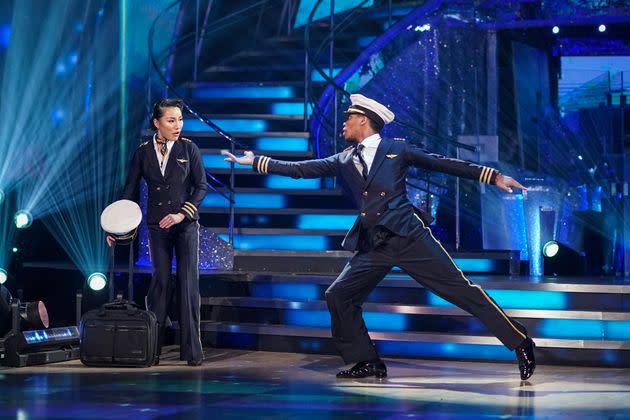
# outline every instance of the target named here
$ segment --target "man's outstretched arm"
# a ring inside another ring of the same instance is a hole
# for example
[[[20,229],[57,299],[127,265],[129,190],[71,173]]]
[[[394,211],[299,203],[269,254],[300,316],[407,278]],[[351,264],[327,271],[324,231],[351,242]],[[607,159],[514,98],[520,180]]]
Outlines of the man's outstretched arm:
[[[334,155],[324,159],[316,159],[296,162],[277,160],[272,159],[266,156],[255,156],[253,152],[249,151],[245,151],[243,157],[237,157],[226,151],[222,153],[226,155],[225,161],[232,162],[247,166],[251,165],[255,172],[266,174],[270,173],[297,178],[317,178],[338,175],[338,155]]]
[[[488,167],[457,159],[445,157],[437,154],[427,152],[411,145],[407,145],[404,155],[407,161],[414,166],[433,171],[441,172],[460,177],[479,180],[480,182],[496,186],[511,194],[514,188],[524,190],[528,189],[517,181],[510,177],[501,173],[494,168]]]

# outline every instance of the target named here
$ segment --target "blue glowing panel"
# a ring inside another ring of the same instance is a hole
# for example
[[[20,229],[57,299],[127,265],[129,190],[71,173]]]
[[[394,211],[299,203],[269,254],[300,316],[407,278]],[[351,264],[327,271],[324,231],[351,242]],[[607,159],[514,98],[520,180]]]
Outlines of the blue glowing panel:
[[[614,340],[630,340],[630,321],[605,321],[604,326],[604,335],[607,339]]]
[[[258,235],[236,234],[234,237],[234,248],[239,249],[251,250],[260,249],[287,250],[324,250],[328,249],[328,242],[326,236],[312,235]],[[220,238],[226,241],[228,240],[228,234],[220,234]]]
[[[455,258],[454,260],[457,265],[462,271],[467,272],[485,272],[483,273],[493,272],[497,271],[499,265],[497,260],[487,259],[465,259]]]
[[[545,337],[552,338],[583,339],[603,339],[603,321],[599,320],[569,319],[544,319],[538,329],[539,334]]]
[[[286,196],[279,194],[259,194],[237,193],[235,196],[235,208],[286,208]],[[229,203],[225,197],[215,193],[208,193],[202,202],[201,207],[229,207]]]
[[[540,334],[546,337],[577,339],[593,339],[598,340],[602,339],[613,340],[626,340],[630,339],[630,321],[613,321],[595,320],[573,319],[547,319],[542,321],[539,330]]]
[[[531,309],[562,310],[567,308],[567,294],[562,292],[548,291],[520,290],[484,290],[500,306],[505,309]],[[433,306],[450,307],[454,305],[432,293],[428,293],[428,303]]]
[[[276,298],[306,300],[315,300],[321,298],[318,285],[312,284],[301,284],[279,283],[253,283],[251,287],[251,293],[253,297]]]
[[[219,126],[222,129],[229,132],[264,132],[267,128],[267,123],[265,120],[233,119],[213,119],[212,122]],[[215,131],[209,125],[197,119],[185,119],[184,124],[184,130],[191,132],[200,132]]]
[[[267,188],[276,189],[302,189],[317,190],[321,188],[321,181],[319,178],[313,179],[296,179],[288,177],[277,175],[270,175],[265,177],[264,181]]]
[[[23,331],[22,334],[27,344],[49,343],[54,342],[63,341],[71,339],[79,339],[79,333],[76,325],[71,327],[65,327],[51,328],[47,330],[37,330]]]
[[[328,214],[324,215],[312,214],[305,214],[298,217],[297,227],[300,229],[321,229],[344,230],[350,230],[356,219],[356,215],[342,215]]]
[[[297,28],[306,24],[311,13],[314,7],[317,3],[317,0],[301,0],[297,12],[294,23],[294,28]],[[334,0],[334,13],[336,14],[358,6],[365,2],[361,7],[366,8],[373,6],[373,0]],[[312,19],[314,21],[321,19],[330,15],[331,4],[331,0],[322,0]]]
[[[218,154],[202,154],[202,159],[204,167],[210,169],[226,169],[230,167],[230,163],[224,160],[225,156]],[[242,169],[252,169],[251,165],[245,165],[235,164],[235,168]]]
[[[366,325],[369,330],[380,331],[404,331],[407,324],[406,314],[399,314],[375,312],[365,312],[363,315]],[[288,325],[318,328],[330,328],[330,313],[326,310],[299,310],[301,311],[288,310],[286,313],[286,321]]]
[[[8,23],[2,23],[4,24],[0,24],[0,48],[6,49],[9,45],[11,34],[11,25]]]
[[[308,151],[309,147],[307,138],[282,138],[266,137],[256,138],[254,149],[264,151]]]
[[[311,81],[316,82],[324,82],[325,80],[320,73],[316,70],[312,70],[311,77]],[[333,73],[332,77],[335,77],[344,69],[340,68],[333,68]],[[328,77],[330,75],[330,71],[328,67],[325,69],[325,73]]]
[[[228,86],[222,87],[213,87],[197,88],[193,90],[192,97],[196,99],[201,99],[206,98],[210,99],[215,98],[290,98],[294,97],[294,88],[287,86],[252,86],[250,87]]]
[[[304,115],[304,104],[300,102],[280,102],[272,104],[272,114],[279,115]],[[307,115],[310,115],[312,112],[312,105],[309,103],[307,107]]]
[[[450,343],[418,342],[398,341],[376,341],[376,346],[379,353],[383,355],[392,356],[426,357],[437,358],[470,359],[495,360],[514,360],[514,353],[501,345],[490,345],[472,344]]]

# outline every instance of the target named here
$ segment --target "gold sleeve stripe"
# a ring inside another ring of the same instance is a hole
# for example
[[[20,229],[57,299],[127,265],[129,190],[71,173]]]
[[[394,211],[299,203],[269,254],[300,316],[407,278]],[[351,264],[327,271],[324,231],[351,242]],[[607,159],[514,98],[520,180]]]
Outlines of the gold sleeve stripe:
[[[188,202],[185,202],[183,205],[183,207],[185,207],[189,209],[194,212],[197,211],[197,208],[192,204]]]
[[[265,174],[265,163],[267,158],[266,156],[262,156],[260,160],[260,168],[259,172],[263,174]]]
[[[486,174],[484,182],[487,184],[489,184],[493,174],[494,170],[493,168],[488,168],[487,174]]]
[[[484,167],[483,173],[481,181],[483,183],[487,183],[488,173],[489,175],[490,169],[491,168],[485,167]]]
[[[256,172],[260,173],[260,165],[262,158],[263,157],[259,157],[256,163]]]
[[[189,218],[193,218],[194,217],[194,213],[192,211],[185,207],[182,207],[182,211],[183,211],[191,217]]]
[[[479,182],[483,182],[483,179],[486,173],[486,170],[489,169],[485,166],[482,166],[481,169],[481,173],[479,175]]]
[[[268,173],[268,169],[269,161],[272,159],[268,157],[267,156],[264,164],[264,173],[266,174]]]

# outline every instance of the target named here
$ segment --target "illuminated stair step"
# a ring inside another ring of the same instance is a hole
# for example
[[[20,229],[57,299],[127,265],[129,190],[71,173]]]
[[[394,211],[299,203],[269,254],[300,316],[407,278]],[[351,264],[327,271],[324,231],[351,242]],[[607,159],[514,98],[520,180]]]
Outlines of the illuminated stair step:
[[[315,328],[330,328],[330,317],[325,300],[308,299],[301,301],[294,296],[285,296],[290,300],[240,297],[228,298],[202,298],[202,305],[211,305],[213,309],[209,312],[202,308],[203,319],[224,322],[250,322],[279,323],[291,326]],[[623,318],[610,320],[592,319],[602,315],[602,312],[574,311],[562,311],[525,309],[515,311],[507,310],[507,314],[526,326],[529,334],[536,337],[590,340],[596,339],[611,340],[630,340],[630,313],[615,313],[610,316]],[[417,331],[437,333],[474,334],[488,334],[487,328],[476,318],[457,308],[447,311],[436,307],[370,303],[369,300],[363,305],[364,317],[369,330],[376,331]],[[267,294],[270,288],[276,288],[274,284],[253,283],[251,291],[254,296]],[[572,316],[585,319],[567,319]]]
[[[206,87],[195,87],[192,91],[192,99],[213,98],[288,98],[294,97],[299,94],[297,89],[292,86],[210,86]]]
[[[216,119],[211,121],[223,130],[229,132],[251,132],[256,133],[265,132],[268,126],[268,122],[264,120],[252,119]],[[197,119],[185,119],[184,122],[185,131],[195,133],[200,132],[215,131],[207,124]]]
[[[370,335],[380,355],[404,357],[433,358],[452,360],[478,360],[515,362],[515,355],[494,337],[473,335],[384,331],[371,331]],[[242,324],[202,321],[201,328],[204,342],[220,347],[278,351],[338,354],[330,339],[330,330],[326,328],[293,327],[284,325],[268,325],[253,323]],[[534,337],[538,350],[536,357],[539,365],[549,363],[558,364],[630,367],[630,348],[625,341],[551,339]],[[518,378],[518,371],[515,365],[514,378]]]
[[[296,250],[325,250],[330,248],[329,239],[326,235],[310,235],[306,234],[298,235],[268,235],[234,234],[234,248],[243,250],[258,249]],[[223,240],[228,241],[228,235],[224,233],[217,235]]]

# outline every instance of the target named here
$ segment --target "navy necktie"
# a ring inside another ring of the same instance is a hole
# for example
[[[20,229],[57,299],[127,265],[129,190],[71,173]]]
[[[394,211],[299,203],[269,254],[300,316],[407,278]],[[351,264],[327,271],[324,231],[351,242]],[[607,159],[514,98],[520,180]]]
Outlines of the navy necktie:
[[[354,155],[357,156],[362,167],[362,175],[365,180],[367,180],[368,174],[368,168],[366,163],[362,155],[362,150],[366,147],[362,144],[358,144],[354,150]]]

